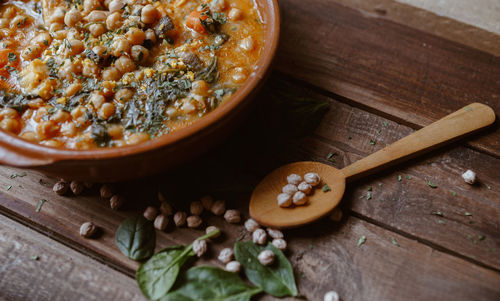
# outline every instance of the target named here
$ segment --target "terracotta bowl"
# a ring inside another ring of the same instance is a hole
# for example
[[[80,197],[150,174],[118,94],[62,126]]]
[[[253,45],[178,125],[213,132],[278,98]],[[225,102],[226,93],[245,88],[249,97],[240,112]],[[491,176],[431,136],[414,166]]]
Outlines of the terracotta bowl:
[[[116,148],[107,148],[87,150],[73,150],[47,147],[29,142],[9,133],[0,130],[0,164],[37,170],[49,175],[70,179],[97,182],[111,182],[151,175],[182,163],[199,155],[226,138],[248,111],[255,95],[266,78],[270,71],[270,66],[275,54],[279,38],[280,18],[277,0],[255,0],[265,23],[265,42],[262,55],[258,61],[256,70],[230,99],[219,107],[191,125],[175,132],[141,144]]]

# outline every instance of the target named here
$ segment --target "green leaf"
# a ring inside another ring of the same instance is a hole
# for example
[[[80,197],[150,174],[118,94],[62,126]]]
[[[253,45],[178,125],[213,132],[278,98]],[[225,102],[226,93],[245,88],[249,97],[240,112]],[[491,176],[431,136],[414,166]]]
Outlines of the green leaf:
[[[366,241],[366,236],[361,236],[358,241],[357,244],[358,247],[365,243]]]
[[[165,296],[169,291],[175,282],[182,266],[194,254],[191,245],[187,247],[179,246],[175,246],[165,249],[151,257],[146,263],[142,264],[136,273],[136,280],[140,289],[147,298],[155,300]]]
[[[126,256],[134,260],[143,260],[153,256],[156,239],[156,235],[153,223],[149,221],[142,216],[134,216],[126,219],[122,222],[116,232],[115,241],[121,252]]]
[[[206,266],[200,266],[189,269],[180,280],[181,284],[179,288],[160,299],[160,301],[196,301],[200,300],[235,301],[249,301],[252,296],[263,291],[259,288],[251,286],[245,282],[235,273],[225,271],[219,268]]]
[[[136,280],[139,287],[145,296],[149,299],[155,300],[164,297],[170,290],[176,281],[178,275],[181,268],[186,261],[195,254],[192,249],[192,244],[185,247],[183,246],[173,246],[165,249],[157,253],[146,262],[140,266],[136,273]],[[198,238],[198,240],[202,240],[207,239],[219,233],[219,230],[215,230],[203,236]]]
[[[261,288],[267,293],[276,297],[291,296],[298,296],[298,291],[295,282],[294,276],[291,264],[282,252],[271,244],[265,246],[259,246],[251,242],[235,242],[235,259],[240,262],[244,269],[246,276],[252,283]],[[275,262],[270,266],[265,266],[260,263],[258,259],[259,253],[266,249],[271,250],[275,255]]]

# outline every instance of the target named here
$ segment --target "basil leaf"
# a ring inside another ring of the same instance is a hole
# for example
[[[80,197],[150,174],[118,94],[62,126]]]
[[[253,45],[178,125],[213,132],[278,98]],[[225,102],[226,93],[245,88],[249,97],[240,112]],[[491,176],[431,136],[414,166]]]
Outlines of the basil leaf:
[[[191,301],[206,300],[229,301],[249,301],[252,296],[262,291],[261,289],[250,285],[245,282],[235,273],[228,272],[216,267],[204,266],[198,266],[188,270],[183,277],[179,288],[159,300],[162,301]]]
[[[153,223],[149,221],[142,216],[134,216],[126,219],[122,222],[116,232],[115,241],[121,252],[126,256],[134,260],[143,260],[153,256],[156,239],[156,235]]]
[[[191,244],[185,247],[183,246],[175,246],[167,248],[157,253],[146,262],[140,266],[136,273],[136,280],[140,289],[147,298],[155,300],[165,296],[173,286],[176,280],[182,265],[191,257],[195,255]],[[198,240],[202,240],[207,239],[220,233],[220,230],[215,230],[203,236],[198,238]]]
[[[194,253],[190,245],[189,247],[176,246],[165,249],[151,257],[146,263],[142,264],[136,273],[136,280],[140,289],[147,298],[155,300],[160,298],[166,295],[175,282],[182,266]]]
[[[291,264],[282,252],[271,244],[270,243],[266,246],[259,246],[251,242],[235,242],[235,259],[240,262],[244,269],[246,276],[252,283],[261,288],[267,293],[276,297],[291,296],[298,296],[298,291],[295,282],[294,276]],[[271,250],[275,255],[275,262],[270,266],[264,266],[259,262],[258,257],[259,253],[266,249]]]

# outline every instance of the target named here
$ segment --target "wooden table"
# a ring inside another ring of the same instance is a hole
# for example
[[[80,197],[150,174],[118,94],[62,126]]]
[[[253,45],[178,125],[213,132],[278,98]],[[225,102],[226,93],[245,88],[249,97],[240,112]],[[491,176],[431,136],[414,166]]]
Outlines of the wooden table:
[[[23,175],[21,170],[0,167],[0,300],[144,300],[133,279],[137,263],[125,258],[114,245],[114,232],[124,217],[135,214],[156,201],[155,194],[158,186],[179,205],[207,193],[228,201],[228,207],[240,208],[247,217],[248,194],[262,176],[281,164],[298,160],[315,160],[340,168],[471,102],[478,101],[489,105],[500,114],[500,38],[493,32],[498,29],[498,14],[492,13],[489,20],[473,14],[463,17],[468,1],[457,1],[453,10],[425,0],[281,0],[282,38],[273,75],[260,95],[260,102],[250,118],[235,135],[215,150],[175,171],[151,178],[117,185],[129,197],[125,209],[112,211],[107,201],[97,197],[97,187],[78,197],[59,197],[50,190],[56,180],[34,172]],[[497,125],[473,137],[350,185],[341,206],[345,216],[339,224],[326,219],[309,226],[285,232],[290,248],[288,255],[293,264],[300,291],[308,300],[322,300],[325,291],[336,289],[344,300],[500,300],[500,131]],[[230,226],[220,219],[206,215],[205,222],[221,227],[225,233],[223,241],[210,246],[211,254],[205,261],[218,265],[213,256],[223,247],[231,246],[237,237],[247,238],[242,225]],[[328,111],[305,122],[292,112],[290,104],[306,99],[327,103]],[[171,228],[158,235],[158,249],[176,243],[188,243],[203,231]],[[91,220],[104,230],[97,239],[83,239],[78,235],[79,224]],[[466,168],[478,172],[479,184],[470,186],[460,178]],[[487,0],[481,5],[491,5],[484,12],[499,11],[497,2]],[[192,192],[186,200],[177,196],[180,190]],[[40,199],[47,200],[39,212],[35,210]],[[366,243],[356,246],[360,236],[366,236]],[[439,188],[430,188],[425,181],[433,181]],[[436,10],[440,15],[429,12],[425,8]]]

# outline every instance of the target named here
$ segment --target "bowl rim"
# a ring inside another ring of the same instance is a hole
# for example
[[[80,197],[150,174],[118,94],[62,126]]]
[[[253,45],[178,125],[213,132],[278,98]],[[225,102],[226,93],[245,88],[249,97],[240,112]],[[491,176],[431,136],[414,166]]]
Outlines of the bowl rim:
[[[10,133],[0,130],[0,144],[0,151],[13,152],[24,158],[37,157],[43,157],[44,161],[34,160],[32,164],[19,164],[33,166],[70,160],[88,160],[111,159],[117,157],[130,156],[176,144],[183,140],[193,137],[196,133],[210,128],[244,102],[250,101],[247,97],[265,77],[275,55],[279,41],[280,27],[280,16],[278,0],[250,0],[257,5],[260,14],[264,20],[264,44],[261,55],[251,75],[235,93],[219,107],[205,115],[188,126],[176,131],[142,143],[117,147],[97,148],[86,150],[67,149],[51,147],[28,141]],[[4,162],[10,165],[19,165],[14,162]]]

